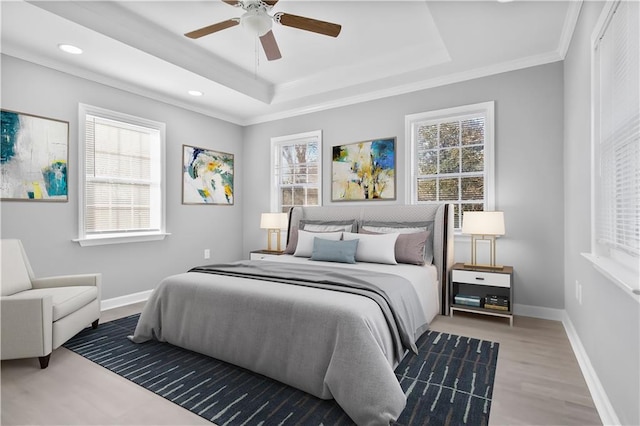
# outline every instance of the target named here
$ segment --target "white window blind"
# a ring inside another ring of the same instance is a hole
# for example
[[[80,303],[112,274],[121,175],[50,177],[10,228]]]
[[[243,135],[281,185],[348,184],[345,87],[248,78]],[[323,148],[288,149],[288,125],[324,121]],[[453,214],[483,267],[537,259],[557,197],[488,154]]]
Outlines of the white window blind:
[[[164,124],[84,105],[81,109],[81,118],[84,124],[84,136],[81,162],[84,166],[81,177],[82,195],[80,240],[104,238],[114,243],[114,238],[149,235],[164,235],[164,192],[163,173],[164,165],[163,153]]]
[[[617,7],[604,33],[596,47],[599,65],[599,95],[600,95],[598,148],[600,172],[598,190],[599,203],[596,219],[596,230],[598,242],[611,248],[621,250],[635,256],[640,255],[640,98],[640,70],[638,66],[639,39],[638,32],[638,2],[620,2]]]
[[[633,1],[611,3],[610,9],[606,7],[594,38],[593,63],[594,80],[593,101],[594,120],[593,135],[593,221],[592,254],[595,258],[604,259],[604,264],[619,270],[614,273],[631,290],[639,290],[638,275],[640,256],[640,68],[639,64],[640,48],[640,3]]]
[[[408,178],[410,192],[407,197],[413,203],[423,203],[446,202],[454,204],[454,227],[459,230],[463,212],[493,210],[493,101],[481,104],[471,105],[410,115],[405,117],[407,140],[411,141],[407,162],[411,165]]]
[[[272,211],[288,212],[291,207],[298,206],[312,206],[321,204],[322,197],[321,192],[322,174],[321,161],[322,145],[321,130],[312,132],[272,138],[272,174],[273,178],[272,185]]]

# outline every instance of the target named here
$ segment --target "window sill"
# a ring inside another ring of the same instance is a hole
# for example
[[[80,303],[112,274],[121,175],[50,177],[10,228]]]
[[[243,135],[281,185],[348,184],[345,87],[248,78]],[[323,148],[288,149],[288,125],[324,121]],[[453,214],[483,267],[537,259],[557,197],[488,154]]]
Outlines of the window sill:
[[[581,253],[582,256],[591,262],[595,269],[622,289],[640,303],[640,280],[637,273],[630,269],[608,258],[595,255],[591,253]]]
[[[167,236],[172,234],[168,233],[155,233],[151,234],[145,233],[138,233],[136,234],[132,234],[112,236],[101,236],[89,237],[74,239],[72,241],[79,243],[82,247],[114,244],[131,243],[155,241],[163,240]]]

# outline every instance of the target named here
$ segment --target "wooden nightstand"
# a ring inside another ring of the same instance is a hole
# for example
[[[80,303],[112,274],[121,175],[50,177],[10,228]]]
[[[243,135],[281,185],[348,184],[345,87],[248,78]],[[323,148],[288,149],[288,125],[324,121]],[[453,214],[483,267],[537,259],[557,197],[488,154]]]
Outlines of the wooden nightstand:
[[[513,325],[513,310],[514,296],[513,267],[505,266],[499,270],[483,268],[473,268],[465,267],[463,263],[456,263],[451,270],[450,291],[450,315],[453,316],[454,311],[462,311],[508,318],[511,326]],[[493,308],[485,307],[485,301],[488,306],[491,300],[486,296],[496,296]],[[473,306],[466,304],[472,300],[479,298],[481,306]],[[506,301],[506,306],[500,303]],[[456,303],[456,296],[460,297]],[[462,296],[471,296],[466,299]]]
[[[284,254],[284,251],[278,252],[279,251],[259,250],[255,250],[250,252],[250,260],[267,260],[270,258],[279,256]]]

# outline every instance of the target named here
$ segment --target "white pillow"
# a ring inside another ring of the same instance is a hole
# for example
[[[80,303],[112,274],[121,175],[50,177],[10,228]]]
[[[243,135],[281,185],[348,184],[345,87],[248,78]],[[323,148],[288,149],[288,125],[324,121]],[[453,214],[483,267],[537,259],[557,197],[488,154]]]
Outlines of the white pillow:
[[[311,232],[302,230],[298,230],[298,239],[296,249],[293,255],[299,257],[309,257],[313,254],[314,238],[319,238],[333,241],[337,241],[341,239],[343,232],[329,232],[323,233]]]
[[[343,232],[343,240],[351,240],[358,239],[359,241],[356,252],[356,261],[389,264],[397,264],[395,256],[395,246],[399,233],[375,234],[364,234]]]

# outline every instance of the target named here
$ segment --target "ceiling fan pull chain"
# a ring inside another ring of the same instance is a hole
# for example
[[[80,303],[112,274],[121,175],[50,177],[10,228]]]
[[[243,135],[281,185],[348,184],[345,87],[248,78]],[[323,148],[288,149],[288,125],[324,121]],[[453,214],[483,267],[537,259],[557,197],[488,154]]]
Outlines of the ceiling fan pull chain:
[[[254,37],[254,47],[255,61],[255,65],[254,78],[257,79],[257,76],[259,64],[259,55],[258,40],[260,40],[256,37],[255,39]]]

